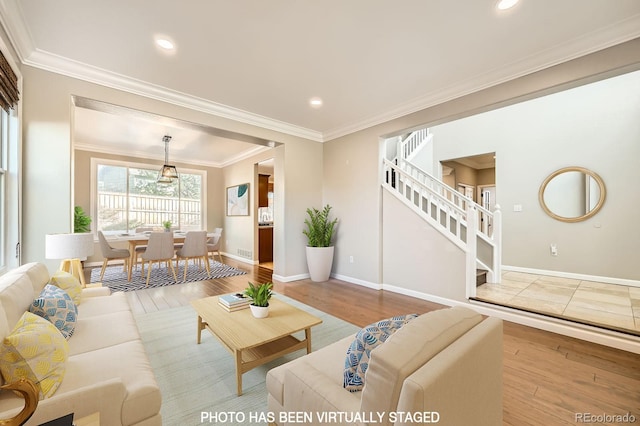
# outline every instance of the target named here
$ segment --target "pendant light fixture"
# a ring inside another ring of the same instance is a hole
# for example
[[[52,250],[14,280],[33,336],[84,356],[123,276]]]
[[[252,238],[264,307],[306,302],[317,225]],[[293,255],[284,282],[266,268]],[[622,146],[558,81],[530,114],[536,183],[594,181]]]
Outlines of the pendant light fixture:
[[[166,135],[162,138],[165,145],[165,157],[164,164],[160,170],[157,179],[157,183],[171,183],[174,179],[178,179],[178,173],[176,168],[174,165],[170,165],[168,159],[168,144],[171,140],[172,136]]]

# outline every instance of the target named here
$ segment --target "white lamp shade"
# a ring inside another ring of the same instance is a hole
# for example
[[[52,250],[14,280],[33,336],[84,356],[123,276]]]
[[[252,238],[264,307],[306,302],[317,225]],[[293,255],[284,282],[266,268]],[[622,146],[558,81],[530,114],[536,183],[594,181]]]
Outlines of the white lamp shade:
[[[93,254],[94,250],[94,239],[92,233],[72,233],[68,234],[46,234],[45,257],[48,259],[83,259]]]

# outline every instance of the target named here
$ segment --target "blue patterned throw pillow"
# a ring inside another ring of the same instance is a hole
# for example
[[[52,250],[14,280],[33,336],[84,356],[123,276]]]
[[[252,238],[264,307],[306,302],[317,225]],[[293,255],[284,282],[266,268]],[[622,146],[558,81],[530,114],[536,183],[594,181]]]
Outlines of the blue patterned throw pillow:
[[[40,294],[31,304],[29,311],[49,321],[61,332],[65,339],[69,339],[75,330],[77,315],[77,308],[73,301],[66,291],[54,285],[48,284],[43,288]]]
[[[351,392],[355,392],[363,389],[365,380],[365,375],[368,365],[371,351],[381,344],[386,341],[388,337],[408,322],[418,316],[417,314],[406,314],[408,315],[397,316],[374,323],[367,326],[358,332],[354,340],[348,349],[345,363],[343,387]]]

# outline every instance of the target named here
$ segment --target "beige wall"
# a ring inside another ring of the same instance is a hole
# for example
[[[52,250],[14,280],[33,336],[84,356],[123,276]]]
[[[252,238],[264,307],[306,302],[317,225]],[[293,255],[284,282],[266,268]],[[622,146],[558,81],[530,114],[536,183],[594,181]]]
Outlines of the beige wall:
[[[638,121],[640,106],[637,95],[640,91],[640,70],[515,105],[433,127],[436,158],[459,157],[479,149],[497,154],[496,201],[503,209],[503,264],[514,267],[626,280],[640,280],[640,273],[633,260],[640,258],[640,250],[635,242],[640,240],[640,229],[633,226],[640,197],[629,187],[640,180],[640,170],[637,166],[640,155],[640,127]],[[608,194],[602,209],[598,214],[583,222],[567,223],[555,220],[544,212],[538,201],[539,189],[546,176],[565,166],[579,166],[592,170],[603,178]],[[558,248],[558,255],[552,257],[550,247],[553,243]],[[516,204],[522,207],[520,212],[513,211]]]
[[[485,169],[481,169],[477,171],[477,185],[480,186],[495,185],[495,168],[487,168]]]
[[[300,244],[301,238],[288,236],[301,232],[305,206],[322,203],[322,171],[317,162],[322,159],[322,147],[319,143],[238,122],[71,78],[24,65],[23,122],[24,169],[23,190],[24,207],[23,220],[23,262],[44,261],[52,271],[59,262],[44,260],[44,242],[46,233],[69,232],[72,228],[72,208],[75,196],[71,173],[73,161],[71,122],[72,109],[71,98],[76,95],[169,117],[280,142],[283,146],[275,158],[282,171],[279,186],[282,193],[278,216],[292,221],[283,220],[283,227],[275,232],[275,238],[279,260],[276,264],[276,272],[285,275],[306,273],[306,265],[299,253],[304,251],[304,243]],[[284,146],[293,164],[284,166]],[[225,241],[236,238],[234,234],[226,234]],[[219,203],[224,204],[224,197],[220,197]],[[289,180],[292,190],[288,192]]]
[[[380,138],[401,134],[406,129],[439,124],[539,96],[640,67],[640,38],[630,42],[581,58],[487,89],[330,141],[324,144],[324,199],[331,204],[340,220],[336,246],[336,256],[333,273],[356,282],[397,286],[411,289],[437,296],[464,300],[464,280],[462,276],[452,278],[456,281],[414,287],[425,277],[425,272],[438,266],[443,253],[425,252],[418,263],[411,263],[400,273],[398,268],[390,268],[389,256],[405,256],[407,249],[413,257],[414,250],[424,243],[415,239],[384,240],[384,236],[404,233],[403,217],[386,205],[386,197],[382,199],[378,172],[381,162]],[[449,155],[438,158],[454,158],[494,151],[491,149],[478,148],[476,152],[469,152],[464,155]],[[504,170],[505,177],[521,172],[521,168]],[[521,152],[531,151],[531,145],[521,148]],[[356,261],[351,265],[347,258],[352,255]],[[452,290],[450,286],[458,286],[458,290]]]
[[[301,233],[306,207],[330,203],[340,221],[337,238],[334,274],[364,283],[380,284],[384,280],[393,285],[395,278],[383,273],[382,248],[396,256],[412,244],[408,241],[387,248],[382,235],[393,231],[398,218],[384,216],[379,177],[381,151],[380,137],[393,135],[417,126],[438,124],[532,97],[631,68],[637,68],[640,61],[640,39],[487,89],[321,144],[271,131],[48,72],[27,66],[23,66],[24,86],[23,102],[24,168],[23,261],[44,260],[44,234],[54,232],[67,232],[71,229],[74,192],[71,182],[71,96],[76,95],[273,140],[284,143],[282,147],[275,150],[276,167],[280,167],[282,179],[276,180],[276,191],[283,194],[276,202],[276,217],[283,225],[275,230],[275,276],[290,277],[307,273],[304,258],[304,237]],[[243,172],[233,169],[225,177]],[[449,292],[433,289],[434,294]],[[354,256],[354,263],[348,262],[349,256]]]

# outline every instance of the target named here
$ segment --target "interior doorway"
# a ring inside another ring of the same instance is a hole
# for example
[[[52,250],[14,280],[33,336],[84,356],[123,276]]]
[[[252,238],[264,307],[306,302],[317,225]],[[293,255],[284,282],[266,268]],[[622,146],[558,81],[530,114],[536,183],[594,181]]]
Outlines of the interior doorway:
[[[274,185],[275,181],[274,164],[273,158],[257,163],[257,180],[258,196],[257,201],[258,209],[256,217],[258,247],[258,264],[263,267],[273,270],[273,263],[274,243],[273,232],[275,223],[274,218]]]
[[[496,204],[495,198],[496,190],[495,184],[490,185],[479,185],[477,188],[477,197],[479,201],[478,203],[484,208],[492,212],[494,211]],[[493,227],[492,218],[485,218],[484,214],[480,219],[481,221],[488,220],[489,222],[487,225],[487,235],[492,236]]]
[[[495,152],[491,152],[472,156],[444,160],[440,162],[442,181],[484,207],[482,197],[484,189],[489,188],[490,194],[486,197],[491,203],[491,209],[495,207],[496,191],[496,169]]]

